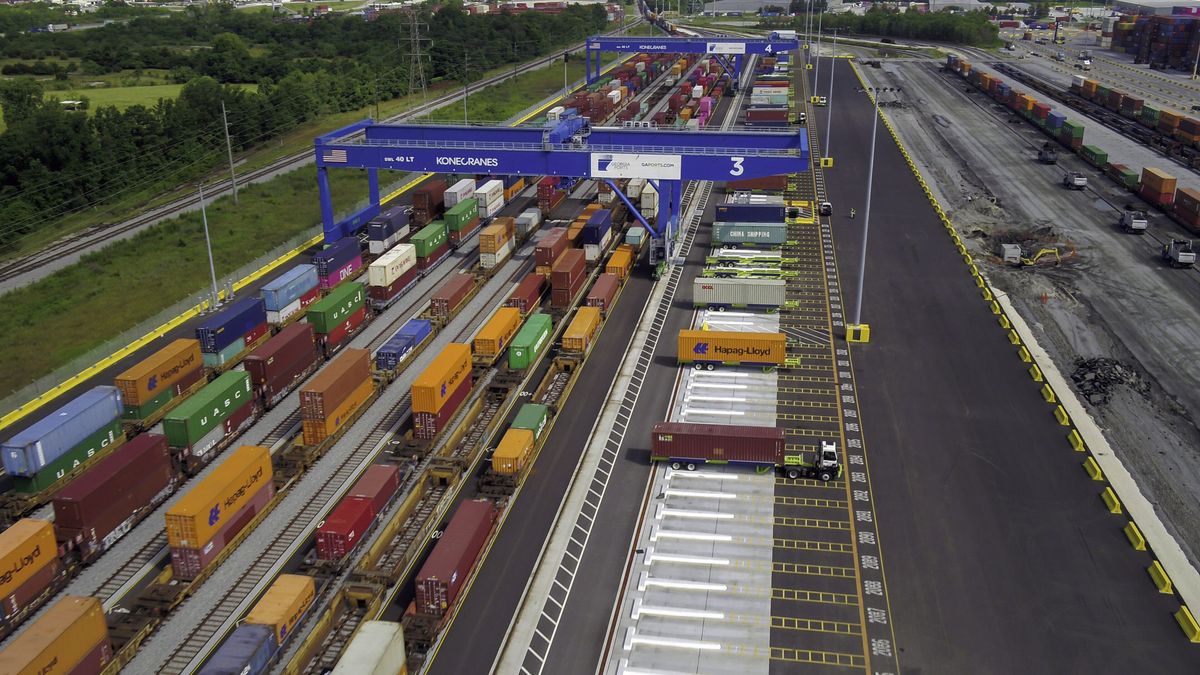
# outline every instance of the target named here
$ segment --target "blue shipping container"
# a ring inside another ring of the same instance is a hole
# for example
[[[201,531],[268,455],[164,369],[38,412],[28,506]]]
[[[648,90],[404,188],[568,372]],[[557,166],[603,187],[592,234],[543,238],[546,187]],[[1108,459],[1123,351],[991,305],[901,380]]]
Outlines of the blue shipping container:
[[[728,203],[717,205],[715,221],[722,222],[761,223],[782,223],[785,219],[786,211],[784,205],[760,204],[745,204]]]
[[[244,299],[236,302],[196,328],[196,335],[201,344],[201,351],[211,353],[218,353],[257,327],[266,322],[266,312],[264,300],[258,297]]]
[[[267,311],[280,311],[313,289],[317,288],[319,281],[315,266],[310,264],[300,264],[262,287],[261,294]]]
[[[59,458],[105,426],[120,418],[123,412],[123,404],[119,390],[111,386],[97,386],[82,394],[19,433],[1,445],[3,467],[10,475],[31,477],[48,464]]]
[[[432,333],[432,326],[430,321],[418,319],[411,319],[403,326],[382,346],[376,351],[376,368],[382,370],[394,370],[410,351],[418,345]]]
[[[255,675],[267,672],[276,647],[272,627],[248,624],[243,624],[235,629],[201,668],[200,675]]]
[[[386,210],[368,223],[368,239],[376,241],[384,241],[409,223],[409,216],[408,209],[403,206],[396,206]]]
[[[605,210],[599,210],[592,215],[584,226],[580,234],[580,239],[583,244],[589,244],[598,245],[602,242],[604,237],[611,230],[612,216],[611,211]]]
[[[345,237],[337,241],[322,251],[313,255],[313,262],[316,266],[319,276],[328,277],[330,272],[339,270],[356,257],[361,256],[361,248],[356,237]]]
[[[1066,120],[1065,114],[1059,113],[1051,110],[1047,118],[1047,127],[1053,129],[1060,129]]]

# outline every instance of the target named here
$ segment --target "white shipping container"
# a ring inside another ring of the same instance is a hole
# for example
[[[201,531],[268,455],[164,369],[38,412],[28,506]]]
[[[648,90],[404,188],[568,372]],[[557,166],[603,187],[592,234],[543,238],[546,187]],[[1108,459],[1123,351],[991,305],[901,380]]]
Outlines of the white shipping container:
[[[464,179],[457,182],[444,192],[444,201],[447,208],[451,207],[474,196],[476,191],[475,186],[475,181],[470,179]]]
[[[640,208],[644,210],[652,207],[656,208],[658,205],[658,193],[651,190],[647,190],[642,193],[640,200]]]
[[[636,72],[641,73],[645,71],[645,62],[640,61],[635,64],[635,68]]]
[[[496,216],[504,206],[503,199],[487,203],[480,201],[478,204],[478,213],[480,218],[490,218]]]
[[[615,195],[611,190],[606,192],[600,192],[597,198],[598,202],[604,204],[611,204],[615,199]]]
[[[698,85],[694,85],[692,89],[692,98],[697,99],[702,98],[704,94],[704,90],[702,86]]]
[[[380,255],[389,250],[409,234],[410,229],[410,225],[406,225],[384,240],[369,240],[368,244],[369,252],[375,255]]]
[[[495,198],[503,199],[503,193],[504,191],[503,182],[499,180],[489,180],[476,188],[476,197],[481,203],[487,201],[497,199]]]
[[[754,278],[732,279],[704,278],[698,277],[693,281],[693,304],[698,307],[712,306],[725,307],[779,307],[785,302],[786,281],[779,279],[758,279]]]
[[[612,232],[611,229],[602,236],[600,244],[584,244],[585,260],[588,262],[595,262],[599,260],[603,252],[611,240]]]
[[[379,621],[365,621],[358,629],[333,670],[331,675],[398,675],[406,670],[406,656],[402,630],[398,623]]]
[[[397,246],[370,264],[368,271],[368,283],[372,286],[385,287],[397,280],[416,265],[416,249],[414,245],[404,243]]]
[[[541,224],[542,216],[540,209],[533,208],[523,211],[517,218],[517,222],[522,223],[523,221],[533,229],[537,228]]]
[[[608,98],[615,104],[619,103],[621,99],[621,94],[619,89],[617,90],[613,90],[608,93]]]
[[[300,311],[301,307],[300,299],[297,299],[278,311],[266,311],[267,323],[274,324],[281,324]]]
[[[547,111],[547,121],[552,122],[560,121],[562,113],[566,110],[563,106],[556,106]]]
[[[647,180],[643,178],[636,178],[629,181],[626,187],[626,195],[631,199],[638,199],[647,184]]]
[[[491,269],[502,264],[512,255],[513,249],[513,242],[510,238],[494,253],[480,253],[480,264],[483,269]]]
[[[691,131],[699,131],[699,118],[690,118],[685,124],[685,129]]]

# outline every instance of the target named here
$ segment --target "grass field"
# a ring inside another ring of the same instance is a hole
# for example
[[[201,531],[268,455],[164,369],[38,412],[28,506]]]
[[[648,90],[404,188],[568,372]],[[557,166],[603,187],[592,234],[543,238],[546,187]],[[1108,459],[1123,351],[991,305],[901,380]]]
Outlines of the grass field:
[[[535,70],[503,83],[496,87],[491,87],[469,97],[466,114],[469,122],[498,122],[509,118],[548,96],[562,91],[564,79],[562,62],[560,61],[551,66]],[[444,122],[462,122],[464,112],[461,102],[439,109],[423,119]],[[585,64],[580,58],[567,63],[566,82],[573,83],[584,76]]]
[[[161,99],[176,99],[184,85],[176,84],[161,84],[163,85],[118,87],[99,87],[47,92],[46,97],[54,97],[60,100],[78,100],[85,96],[89,101],[89,112],[103,106],[114,106],[120,109],[124,109],[134,105],[153,107]],[[247,84],[237,86],[247,89],[257,88],[257,85]]]

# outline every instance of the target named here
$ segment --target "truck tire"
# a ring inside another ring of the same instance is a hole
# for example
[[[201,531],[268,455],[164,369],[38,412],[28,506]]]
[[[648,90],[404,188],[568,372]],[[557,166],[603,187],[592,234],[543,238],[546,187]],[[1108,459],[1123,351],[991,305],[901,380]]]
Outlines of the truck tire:
[[[675,461],[670,464],[671,468],[674,470],[680,470],[681,466],[680,462]]]
[[[823,482],[828,482],[833,478],[832,474],[826,470],[819,473],[818,478]]]
[[[693,463],[688,463],[686,466],[687,471],[695,471],[697,466]]]
[[[711,363],[707,363],[706,365],[705,363],[705,369],[709,371],[713,371],[715,369],[715,365]]]
[[[697,362],[693,366],[695,370],[703,370],[704,368],[704,364],[702,363]]]
[[[785,471],[787,478],[792,479],[796,479],[800,478],[800,471],[794,468],[790,468]]]

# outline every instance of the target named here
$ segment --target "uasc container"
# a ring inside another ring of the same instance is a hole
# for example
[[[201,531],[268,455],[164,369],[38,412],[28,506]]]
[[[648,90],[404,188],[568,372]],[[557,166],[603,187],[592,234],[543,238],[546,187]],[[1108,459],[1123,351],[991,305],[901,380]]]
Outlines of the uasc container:
[[[529,367],[537,356],[550,341],[550,335],[553,328],[553,322],[551,316],[538,312],[529,316],[524,325],[514,338],[509,349],[508,367],[513,370],[523,370]]]
[[[306,313],[306,321],[312,324],[317,334],[327,335],[364,305],[365,301],[365,291],[362,283],[349,283],[332,290],[326,297],[309,307]]]
[[[333,670],[331,675],[403,675],[407,670],[406,654],[404,647],[404,638],[400,623],[377,621],[366,621],[361,624]]]
[[[289,637],[304,614],[312,605],[315,595],[315,583],[313,577],[305,575],[281,574],[245,618],[245,624],[260,625],[272,628],[275,640],[280,646]]]
[[[586,306],[578,309],[574,317],[563,334],[562,345],[564,352],[583,353],[587,351],[600,325],[602,313],[600,307]]]
[[[253,405],[254,397],[250,374],[244,371],[230,371],[221,375],[168,414],[163,421],[163,430],[172,447],[190,449],[193,456],[201,456],[218,443],[221,437],[209,438],[209,433],[221,429],[223,422],[245,406]]]
[[[697,363],[737,365],[768,365],[783,366],[786,356],[786,336],[781,333],[762,333],[719,331],[681,330],[678,337],[678,361],[684,364]]]
[[[522,429],[532,432],[535,441],[540,440],[548,425],[550,411],[548,406],[540,404],[524,404],[519,410],[510,427],[514,429]]]
[[[442,617],[456,600],[459,592],[473,568],[493,526],[495,513],[492,502],[488,500],[469,500],[461,503],[440,539],[418,574],[416,580],[416,611],[421,614]]]
[[[121,394],[117,388],[109,386],[97,386],[82,394],[12,437],[2,445],[4,469],[11,475],[31,477],[56,460],[71,453],[74,448],[84,443],[97,432],[106,429],[121,418],[123,411]]]
[[[120,391],[122,400],[126,406],[139,406],[156,398],[164,391],[169,390],[177,383],[203,368],[199,342],[192,339],[177,339],[116,377],[114,383]]]
[[[99,674],[111,660],[113,655],[103,608],[98,598],[67,595],[63,597],[18,636],[12,640],[0,654],[0,672],[24,675],[48,675],[58,673]]]
[[[369,499],[358,497],[347,497],[340,502],[325,520],[318,525],[316,537],[318,559],[328,561],[340,561],[354,549],[372,523],[376,514],[373,504]]]
[[[423,271],[432,267],[445,258],[449,254],[448,237],[448,229],[445,221],[435,221],[422,229],[411,238],[411,242],[416,248],[419,269]]]
[[[336,434],[353,420],[355,416],[371,398],[375,391],[375,385],[373,379],[367,378],[346,398],[323,419],[302,417],[302,423],[303,441],[306,446],[312,447],[317,446]]]
[[[276,647],[276,643],[270,627],[260,625],[242,624],[234,629],[199,671],[201,675],[258,675],[269,670]]]
[[[473,354],[479,360],[491,362],[500,356],[507,347],[521,325],[521,314],[518,309],[509,307],[501,307],[496,310],[492,317],[478,332],[473,341]]]

